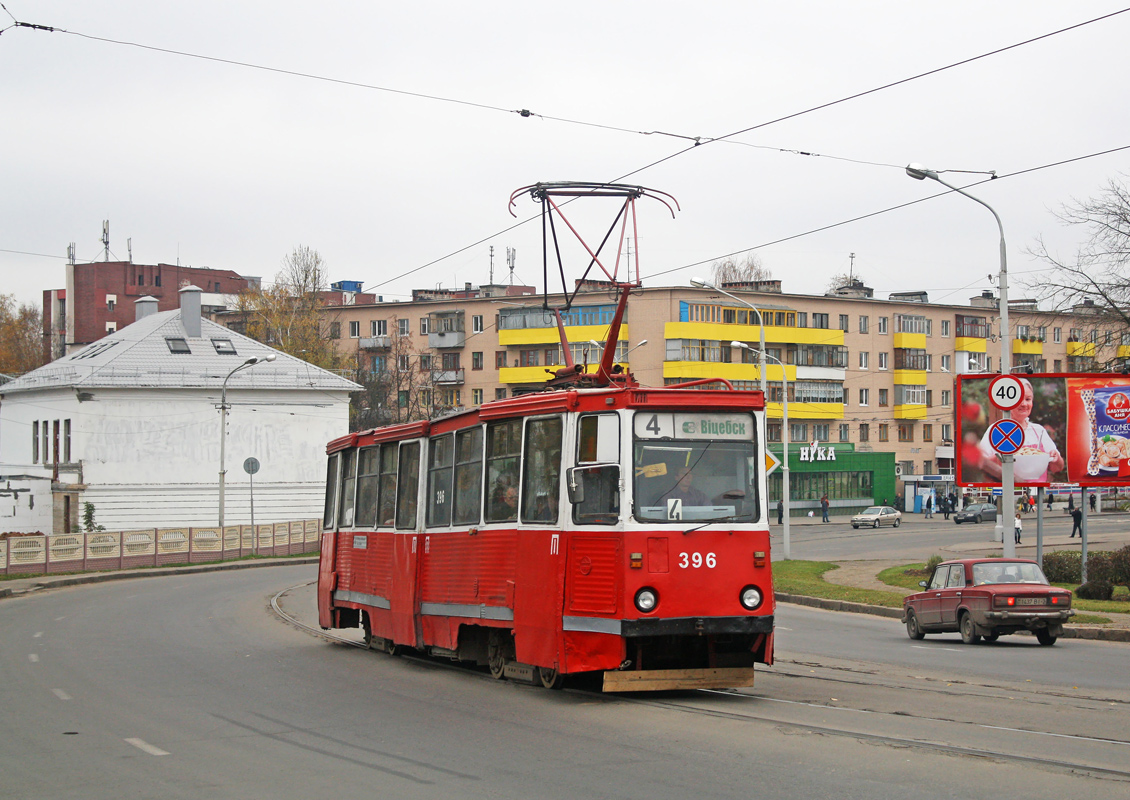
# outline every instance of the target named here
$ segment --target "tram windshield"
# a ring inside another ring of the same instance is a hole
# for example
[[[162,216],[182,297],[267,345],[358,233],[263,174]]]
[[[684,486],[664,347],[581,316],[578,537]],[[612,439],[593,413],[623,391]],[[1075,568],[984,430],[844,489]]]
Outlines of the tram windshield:
[[[756,522],[760,515],[760,499],[758,495],[758,460],[754,418],[750,414],[716,413],[641,412],[635,416],[633,452],[633,514],[637,520],[649,522],[716,521]]]

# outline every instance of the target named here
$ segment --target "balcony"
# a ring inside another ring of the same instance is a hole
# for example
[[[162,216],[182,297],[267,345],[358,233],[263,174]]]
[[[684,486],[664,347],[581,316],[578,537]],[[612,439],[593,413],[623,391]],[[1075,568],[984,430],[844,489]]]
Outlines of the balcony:
[[[1096,354],[1096,344],[1092,342],[1069,341],[1066,344],[1066,353],[1069,358],[1094,358]]]
[[[1012,342],[1012,350],[1013,354],[1022,355],[1043,355],[1043,341],[1037,338],[1030,337],[1025,339],[1015,338]]]
[[[433,349],[441,349],[460,348],[464,346],[466,338],[464,330],[453,330],[449,331],[429,331],[428,338],[429,347]]]
[[[391,337],[387,336],[376,336],[359,339],[359,349],[372,351],[379,350],[388,350],[391,345]]]
[[[458,369],[440,370],[432,370],[432,380],[435,385],[462,385],[465,381],[465,371],[463,367]]]

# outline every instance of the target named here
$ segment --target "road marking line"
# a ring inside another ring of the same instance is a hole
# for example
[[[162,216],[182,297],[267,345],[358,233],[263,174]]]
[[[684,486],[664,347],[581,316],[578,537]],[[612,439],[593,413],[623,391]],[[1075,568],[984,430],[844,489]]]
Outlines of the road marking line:
[[[56,688],[51,690],[60,700],[67,701],[71,700],[73,698],[71,696],[61,689]]]
[[[148,754],[156,756],[164,756],[171,754],[150,744],[139,738],[126,738],[124,741]]]
[[[44,635],[42,631],[40,632],[36,632],[33,636],[33,638],[40,638]]]
[[[964,650],[957,648],[941,648],[930,646],[912,645],[911,647],[915,649],[924,649],[934,651],[940,650],[950,652],[965,652]]]
[[[39,662],[39,656],[33,653],[28,656],[30,662],[35,663]]]

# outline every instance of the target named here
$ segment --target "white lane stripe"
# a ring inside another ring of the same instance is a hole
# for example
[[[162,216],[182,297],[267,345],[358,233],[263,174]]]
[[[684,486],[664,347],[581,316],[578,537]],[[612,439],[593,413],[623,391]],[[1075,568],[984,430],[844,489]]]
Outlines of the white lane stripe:
[[[929,646],[912,645],[911,647],[915,649],[922,649],[934,651],[939,650],[950,652],[968,652],[958,648],[941,648]]]
[[[37,663],[39,660],[39,656],[33,653],[28,655],[29,661],[33,663]]]
[[[56,688],[51,690],[60,700],[67,701],[72,699],[71,696],[61,689]]]
[[[43,636],[43,632],[36,632],[33,637],[34,638],[40,638]]]
[[[126,738],[124,741],[148,754],[156,756],[164,756],[171,754],[150,744],[139,738]]]

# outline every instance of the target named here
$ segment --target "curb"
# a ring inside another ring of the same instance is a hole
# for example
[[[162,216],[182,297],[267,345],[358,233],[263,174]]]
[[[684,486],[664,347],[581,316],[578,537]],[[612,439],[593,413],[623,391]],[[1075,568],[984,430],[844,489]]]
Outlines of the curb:
[[[833,611],[865,614],[902,620],[902,609],[894,608],[805,596],[777,593],[774,598],[781,602]],[[1064,626],[1062,638],[1130,643],[1130,629],[1120,628],[1107,628],[1095,626],[1072,626],[1068,624]]]
[[[319,555],[282,560],[239,562],[205,564],[153,569],[141,569],[129,572],[100,572],[54,578],[47,576],[25,589],[17,590],[10,587],[0,588],[0,599],[27,594],[35,591],[118,580],[159,577],[173,575],[185,575],[209,572],[237,570],[281,566],[315,564],[319,563]]]

